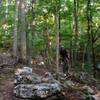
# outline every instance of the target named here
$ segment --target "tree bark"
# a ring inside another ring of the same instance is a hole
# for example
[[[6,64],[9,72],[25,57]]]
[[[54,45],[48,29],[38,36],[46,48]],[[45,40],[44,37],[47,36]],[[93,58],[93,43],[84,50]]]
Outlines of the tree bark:
[[[77,55],[78,51],[77,53],[78,45],[78,1],[76,0],[74,0],[74,28],[75,38],[74,36],[75,40],[73,41],[75,41],[74,45],[73,58],[73,62],[76,63],[77,61],[78,56],[77,58],[78,53]]]
[[[18,33],[17,28],[18,16],[18,7],[19,3],[18,5],[18,0],[15,0],[15,7],[14,20],[14,26],[13,39],[13,55],[14,57],[18,57],[18,53],[17,40],[17,31]]]
[[[92,58],[93,70],[93,74],[95,78],[96,72],[95,62],[95,58],[94,45],[94,40],[92,28],[92,19],[91,6],[91,0],[88,0],[87,3],[87,19],[88,27],[87,31],[88,35],[88,40],[90,45],[87,45],[91,47],[90,48],[89,50],[91,50],[87,52],[92,52]]]
[[[27,50],[26,43],[26,22],[25,11],[26,7],[24,6],[26,6],[25,2],[26,4],[25,0],[21,0],[21,59],[26,61],[27,59],[26,60],[27,55],[27,51],[26,48]]]
[[[59,35],[60,31],[59,28],[60,30],[59,19],[59,12],[58,7],[60,6],[56,6],[56,13],[55,17],[56,23],[56,47],[57,45],[56,50],[56,62],[57,70],[57,74],[59,71]]]

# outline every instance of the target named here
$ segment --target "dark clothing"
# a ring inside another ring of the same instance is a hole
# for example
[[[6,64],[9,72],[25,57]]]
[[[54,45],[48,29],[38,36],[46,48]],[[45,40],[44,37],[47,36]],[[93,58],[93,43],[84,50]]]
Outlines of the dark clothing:
[[[64,48],[60,48],[60,52],[59,50],[60,54],[60,57],[63,63],[63,71],[64,73],[68,72],[68,59],[69,59],[67,50]]]
[[[62,48],[60,50],[60,55],[63,61],[65,60],[63,59],[68,59],[68,53],[66,49]]]
[[[67,63],[66,58],[63,62],[63,73],[69,72],[68,71],[69,66],[68,68],[68,61]]]

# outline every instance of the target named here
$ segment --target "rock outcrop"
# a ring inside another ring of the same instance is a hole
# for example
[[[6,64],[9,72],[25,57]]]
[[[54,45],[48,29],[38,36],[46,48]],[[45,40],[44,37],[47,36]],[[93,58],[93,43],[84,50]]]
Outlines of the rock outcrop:
[[[32,69],[28,67],[24,67],[23,69],[18,69],[15,73],[15,78],[14,85],[15,83],[14,91],[13,91],[16,97],[23,98],[28,98],[32,99],[37,97],[40,98],[45,98],[54,94],[61,92],[62,88],[60,84],[58,83],[60,82],[55,81],[53,77],[50,72],[46,72],[43,76],[40,76],[36,74],[32,73]]]

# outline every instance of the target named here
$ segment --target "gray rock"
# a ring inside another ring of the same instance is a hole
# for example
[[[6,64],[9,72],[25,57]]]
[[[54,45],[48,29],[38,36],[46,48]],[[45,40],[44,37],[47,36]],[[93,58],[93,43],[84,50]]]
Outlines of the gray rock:
[[[43,80],[40,80],[43,78],[37,75],[38,74],[34,74],[33,75],[32,70],[33,69],[25,67],[22,69],[18,69],[15,74],[14,84],[16,85],[21,84],[31,84],[35,83],[33,84],[39,83]]]
[[[85,91],[91,94],[94,94],[94,90],[88,86],[84,86],[82,88],[85,90],[87,90]]]
[[[24,75],[28,74],[29,75],[30,74],[31,76],[32,72],[32,68],[28,67],[24,67],[21,69],[17,69],[15,73],[15,75]]]
[[[68,80],[66,81],[65,81],[64,85],[67,87],[72,87],[73,88],[74,87],[74,83],[72,81]]]
[[[27,98],[32,99],[36,97],[43,98],[47,97],[53,94],[58,92],[59,90],[59,93],[62,89],[62,88],[59,83],[60,82],[55,81],[53,77],[50,72],[46,72],[43,76],[40,76],[34,73],[32,73],[32,69],[27,67],[23,67],[25,68],[19,69],[17,70],[15,74],[15,78],[14,82],[15,84],[14,91],[13,91],[16,97],[24,98],[27,99]]]
[[[36,84],[41,82],[42,80],[41,79],[42,77],[34,75],[17,75],[19,76],[15,76],[15,82],[14,80],[15,85],[20,84],[34,84],[32,83]]]
[[[45,82],[50,83],[54,81],[54,79],[50,72],[46,72],[44,75],[43,77],[42,75],[42,82]]]
[[[55,93],[60,92],[62,88],[59,84],[55,83],[50,84],[48,83],[42,83],[40,84],[35,85],[33,84],[21,84],[17,85],[14,89],[14,92],[15,96],[22,98],[32,98],[30,99],[37,97],[41,98],[45,98]]]
[[[19,84],[21,85],[16,85],[18,86],[14,87],[14,91],[13,91],[16,97],[25,98],[32,98],[34,96],[33,91],[33,85],[30,85],[26,84],[28,85],[23,84]]]

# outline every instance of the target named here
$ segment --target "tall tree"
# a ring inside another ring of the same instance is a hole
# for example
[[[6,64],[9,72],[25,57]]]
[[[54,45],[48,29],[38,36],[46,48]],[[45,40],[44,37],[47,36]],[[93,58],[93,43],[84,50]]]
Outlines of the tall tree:
[[[59,16],[60,18],[59,14],[60,16],[59,10],[60,12],[59,7],[59,2],[57,2],[56,11],[55,19],[56,23],[56,46],[57,44],[56,51],[56,61],[57,71],[58,74],[59,70],[59,41],[60,27],[60,20]],[[59,0],[59,1],[60,1],[61,0]]]
[[[91,0],[87,0],[87,33],[88,37],[87,44],[88,42],[87,49],[87,58],[89,65],[91,62],[91,56],[90,58],[91,54],[91,40],[92,26],[92,22],[91,9]]]
[[[13,39],[13,56],[16,57],[18,56],[18,48],[17,45],[18,47],[17,42],[17,31],[18,33],[17,28],[18,16],[18,12],[19,0],[15,0],[15,6],[14,19],[14,26]]]
[[[93,74],[95,78],[96,72],[95,62],[95,58],[94,45],[94,39],[92,27],[92,11],[91,0],[88,0],[87,3],[87,22],[88,26],[87,30],[88,36],[88,40],[89,44],[87,45],[91,48],[89,50],[91,51],[88,51],[92,53],[92,58],[93,70]]]
[[[74,12],[73,13],[74,17],[73,15],[74,21],[74,25],[73,23],[74,27],[73,25],[74,29],[74,35],[75,33],[74,42],[75,40],[74,45],[74,50],[73,54],[74,54],[73,58],[73,62],[76,63],[77,59],[77,57],[78,53],[77,55],[78,51],[77,53],[78,45],[78,35],[79,37],[78,30],[78,0],[74,0]]]
[[[21,36],[21,50],[20,48],[21,52],[21,58],[22,60],[26,60],[27,52],[26,39],[26,28],[27,30],[26,25],[26,18],[25,14],[26,6],[26,0],[21,0],[21,20],[20,18],[21,24],[21,34],[20,32]]]
[[[31,32],[27,32],[27,56],[28,60],[28,64],[31,68],[32,63],[31,65],[31,61],[34,53],[34,47],[33,49],[34,45],[34,41],[35,29],[35,1],[37,0],[33,0],[30,2],[31,6],[30,12],[32,16],[31,22],[30,23],[27,17],[27,22],[28,26],[30,31],[31,29]]]

